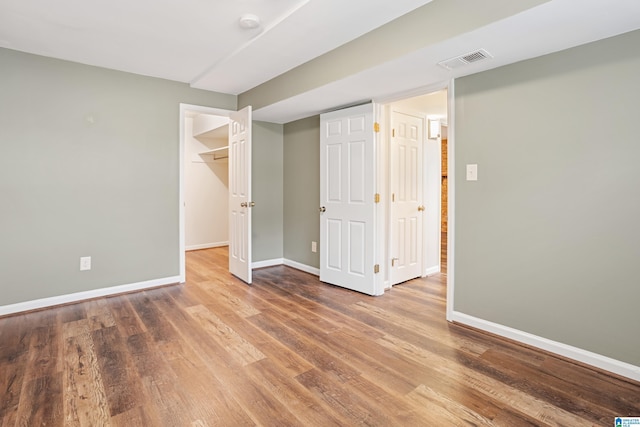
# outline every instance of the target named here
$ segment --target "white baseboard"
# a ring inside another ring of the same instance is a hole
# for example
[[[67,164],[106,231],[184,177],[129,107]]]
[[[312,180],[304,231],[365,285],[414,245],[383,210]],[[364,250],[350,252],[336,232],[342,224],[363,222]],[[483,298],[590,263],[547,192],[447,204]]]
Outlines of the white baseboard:
[[[51,297],[1,306],[0,307],[0,316],[46,308],[61,305],[112,295],[120,294],[147,289],[178,283],[181,281],[179,276],[151,280],[143,282],[116,286]]]
[[[284,260],[283,258],[279,258],[277,259],[267,260],[255,262],[252,263],[252,268],[254,269],[258,268],[262,268],[280,265],[284,265]]]
[[[439,265],[430,268],[425,270],[424,276],[427,276],[439,273],[441,272],[441,269]]]
[[[286,259],[284,259],[284,265],[303,271],[316,276],[320,276],[320,270],[317,268],[313,267],[290,260]]]
[[[640,381],[640,366],[633,365],[595,353],[562,343],[554,341],[512,328],[454,311],[452,314],[452,321],[486,331],[494,334],[557,354],[564,357],[614,373],[618,375],[626,377],[636,381]]]
[[[188,246],[184,249],[187,251],[200,250],[226,246],[230,245],[228,241],[224,242],[210,243],[207,244],[195,245]]]

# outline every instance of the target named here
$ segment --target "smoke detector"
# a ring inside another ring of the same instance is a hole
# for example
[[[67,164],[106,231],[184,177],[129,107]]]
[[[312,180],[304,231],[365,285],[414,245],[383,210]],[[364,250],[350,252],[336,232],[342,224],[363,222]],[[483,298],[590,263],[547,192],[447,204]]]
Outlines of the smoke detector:
[[[260,25],[260,19],[257,15],[251,14],[245,14],[240,17],[239,22],[239,26],[243,29],[254,29],[259,27]]]
[[[446,60],[439,62],[438,65],[446,69],[451,70],[477,62],[488,59],[493,58],[493,57],[490,53],[483,49],[480,49],[475,51],[471,52]]]

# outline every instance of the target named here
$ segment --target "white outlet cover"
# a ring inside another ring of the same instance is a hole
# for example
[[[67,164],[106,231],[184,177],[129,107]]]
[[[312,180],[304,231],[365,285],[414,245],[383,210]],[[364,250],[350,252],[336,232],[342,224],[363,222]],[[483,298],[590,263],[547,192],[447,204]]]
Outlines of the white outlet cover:
[[[91,257],[81,257],[80,260],[80,271],[86,271],[91,270]]]

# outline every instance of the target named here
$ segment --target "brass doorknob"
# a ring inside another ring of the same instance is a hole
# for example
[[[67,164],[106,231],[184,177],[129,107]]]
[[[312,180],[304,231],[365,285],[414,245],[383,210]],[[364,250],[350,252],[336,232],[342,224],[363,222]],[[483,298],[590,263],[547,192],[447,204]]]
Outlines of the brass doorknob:
[[[421,205],[419,206],[418,207],[418,211],[423,212],[421,211],[425,211],[425,206]]]
[[[240,204],[240,206],[245,208],[249,205],[245,202],[243,202]]]
[[[319,212],[323,213],[326,212],[326,207],[323,206],[319,208]]]

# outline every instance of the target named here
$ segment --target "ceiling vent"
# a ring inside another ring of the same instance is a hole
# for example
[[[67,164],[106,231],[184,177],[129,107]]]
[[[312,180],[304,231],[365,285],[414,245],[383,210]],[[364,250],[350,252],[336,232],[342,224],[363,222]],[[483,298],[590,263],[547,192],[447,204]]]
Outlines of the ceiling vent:
[[[492,58],[494,57],[484,49],[480,49],[475,51],[464,54],[450,59],[439,62],[438,65],[449,70],[451,70],[477,62]]]

